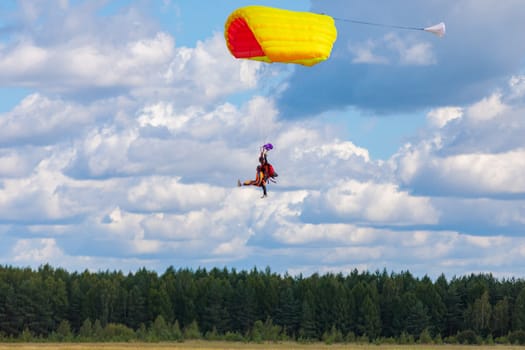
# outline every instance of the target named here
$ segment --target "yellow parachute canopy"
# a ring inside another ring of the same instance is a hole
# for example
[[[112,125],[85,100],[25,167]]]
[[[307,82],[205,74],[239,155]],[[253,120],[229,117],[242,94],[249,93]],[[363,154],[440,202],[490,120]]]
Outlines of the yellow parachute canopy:
[[[293,63],[311,66],[327,59],[330,55],[332,48],[337,36],[337,32],[333,18],[329,16],[307,12],[300,12],[261,6],[247,6],[235,10],[228,18],[225,24],[225,37],[229,51],[235,58],[251,59],[270,63],[272,62]]]

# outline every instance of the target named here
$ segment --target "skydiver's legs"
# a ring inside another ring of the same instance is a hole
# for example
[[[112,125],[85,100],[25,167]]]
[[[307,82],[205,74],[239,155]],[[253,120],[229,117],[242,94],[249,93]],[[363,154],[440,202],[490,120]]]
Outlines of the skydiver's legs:
[[[249,185],[259,186],[259,184],[257,180],[247,180],[242,183],[243,186],[251,186]],[[239,180],[238,185],[240,182]]]
[[[262,187],[263,191],[263,196],[260,198],[263,198],[267,196],[267,191],[266,186],[264,182],[260,183],[262,182],[255,180],[247,180],[242,183],[238,180],[237,184],[239,187],[244,186],[255,186]]]

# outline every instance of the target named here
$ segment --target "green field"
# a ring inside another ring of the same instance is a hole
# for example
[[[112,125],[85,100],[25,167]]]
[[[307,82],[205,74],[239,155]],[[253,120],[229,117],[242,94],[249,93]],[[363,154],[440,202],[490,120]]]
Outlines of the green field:
[[[482,346],[452,345],[393,345],[353,344],[345,344],[327,345],[323,343],[311,343],[307,344],[297,343],[268,343],[260,344],[250,343],[228,342],[194,341],[189,341],[182,343],[77,343],[0,343],[0,350],[14,349],[17,350],[124,350],[138,350],[142,349],[151,350],[166,350],[170,349],[185,350],[197,349],[204,350],[238,349],[247,350],[280,350],[291,349],[298,350],[302,349],[311,350],[323,349],[338,350],[344,349],[350,350],[430,350],[476,349],[478,348],[487,349],[509,350],[514,349],[525,349],[525,346],[510,346],[498,345],[490,346],[486,345]]]

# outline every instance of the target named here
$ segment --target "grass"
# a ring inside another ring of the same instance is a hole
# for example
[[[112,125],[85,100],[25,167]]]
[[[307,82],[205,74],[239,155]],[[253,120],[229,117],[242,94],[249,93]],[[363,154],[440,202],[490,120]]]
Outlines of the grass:
[[[330,350],[430,350],[464,350],[481,348],[486,349],[509,350],[525,349],[524,346],[487,345],[481,346],[451,345],[384,345],[362,344],[341,344],[327,345],[323,343],[310,343],[306,344],[293,342],[275,343],[265,343],[261,344],[233,342],[209,341],[189,341],[182,343],[70,343],[0,343],[0,350],[56,350],[137,350],[141,349],[150,350],[191,350],[193,349],[202,350],[283,350],[288,349],[299,350],[303,349],[308,350],[315,350],[319,349]]]

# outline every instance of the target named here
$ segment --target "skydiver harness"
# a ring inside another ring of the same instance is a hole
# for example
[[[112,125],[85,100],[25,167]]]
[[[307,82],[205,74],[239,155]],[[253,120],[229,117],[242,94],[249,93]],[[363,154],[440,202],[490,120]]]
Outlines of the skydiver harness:
[[[278,175],[275,171],[274,167],[270,164],[271,163],[266,162],[263,167],[263,171],[265,178],[266,179],[274,183],[276,183],[275,179]]]

